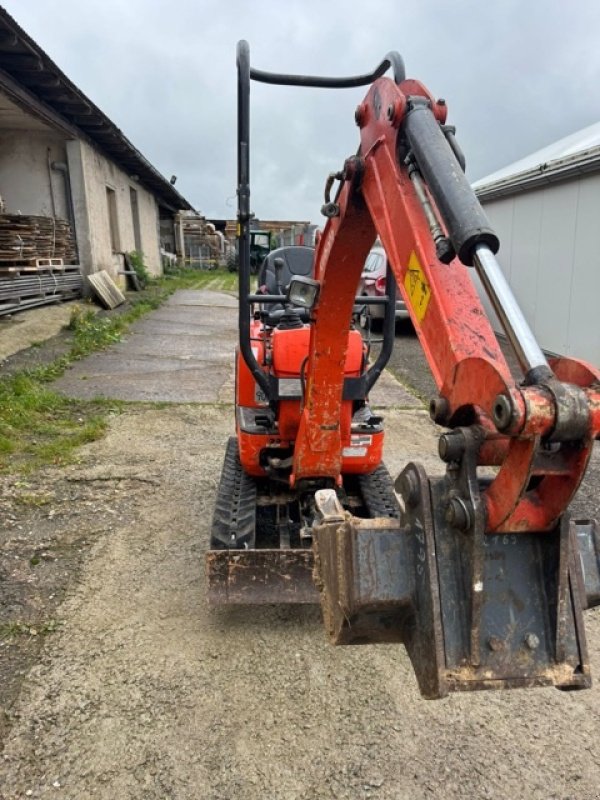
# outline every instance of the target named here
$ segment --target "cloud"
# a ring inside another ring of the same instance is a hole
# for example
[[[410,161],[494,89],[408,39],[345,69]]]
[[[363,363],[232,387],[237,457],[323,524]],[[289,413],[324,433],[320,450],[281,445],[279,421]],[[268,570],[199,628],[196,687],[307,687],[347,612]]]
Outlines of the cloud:
[[[553,0],[488,2],[432,0],[411,5],[375,0],[369,3],[306,0],[238,2],[139,0],[97,0],[56,2],[5,0],[5,7],[72,80],[98,105],[164,175],[178,174],[177,189],[205,214],[220,217],[234,217],[236,112],[235,47],[240,37],[249,40],[253,66],[272,71],[343,75],[371,70],[389,49],[403,53],[409,75],[423,81],[438,96],[445,97],[467,160],[469,177],[474,180],[600,118],[600,50],[597,46],[600,3],[581,1],[575,6]],[[325,176],[356,150],[358,139],[353,110],[365,93],[362,89],[326,91],[252,85],[252,208],[258,217],[319,220]]]

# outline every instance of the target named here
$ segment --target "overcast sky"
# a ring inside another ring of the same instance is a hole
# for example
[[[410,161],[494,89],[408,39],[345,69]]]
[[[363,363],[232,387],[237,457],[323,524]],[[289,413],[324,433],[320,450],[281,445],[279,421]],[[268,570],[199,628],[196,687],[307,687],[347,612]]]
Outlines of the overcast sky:
[[[449,122],[457,126],[457,137],[467,157],[467,175],[474,181],[561,137],[600,120],[600,0],[447,0],[328,2],[324,0],[213,0],[3,0],[4,6],[79,88],[114,121],[164,176],[178,175],[177,188],[206,217],[235,217],[236,42],[243,37],[249,41],[252,65],[265,70],[332,75],[354,74],[371,70],[389,50],[398,50],[405,59],[408,76],[419,79],[449,104]],[[257,217],[319,221],[325,177],[357,149],[358,131],[354,124],[354,109],[367,91],[299,89],[252,84],[251,205]]]

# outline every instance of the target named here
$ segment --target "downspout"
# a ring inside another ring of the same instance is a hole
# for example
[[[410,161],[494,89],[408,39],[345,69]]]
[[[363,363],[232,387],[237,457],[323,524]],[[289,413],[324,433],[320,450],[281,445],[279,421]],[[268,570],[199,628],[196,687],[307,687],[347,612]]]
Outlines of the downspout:
[[[55,161],[51,163],[51,167],[54,171],[61,172],[63,175],[65,187],[65,192],[67,204],[67,213],[70,225],[72,230],[76,256],[77,261],[79,261],[79,255],[78,246],[75,223],[75,219],[73,199],[70,181],[70,176],[68,166],[65,162]]]
[[[53,217],[56,217],[56,205],[54,187],[52,178],[51,161],[51,149],[49,146],[47,149],[47,159],[48,173],[50,193],[52,210]]]

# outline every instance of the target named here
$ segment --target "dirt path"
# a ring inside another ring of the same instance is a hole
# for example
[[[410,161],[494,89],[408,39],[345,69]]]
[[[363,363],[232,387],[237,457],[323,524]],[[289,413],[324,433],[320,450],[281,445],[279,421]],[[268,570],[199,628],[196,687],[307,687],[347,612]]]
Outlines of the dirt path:
[[[0,765],[0,797],[5,800],[27,797],[122,800],[376,798],[394,800],[428,798],[506,798],[591,800],[600,797],[600,762],[598,751],[600,684],[589,692],[563,693],[553,690],[464,695],[433,703],[420,699],[405,652],[397,646],[335,649],[326,644],[316,609],[208,610],[204,599],[203,554],[225,441],[232,429],[231,410],[216,406],[175,406],[165,409],[132,410],[113,419],[108,437],[83,449],[81,463],[63,472],[46,472],[47,490],[64,497],[65,487],[77,487],[88,499],[44,518],[46,526],[75,527],[92,542],[77,585],[57,611],[62,627],[47,638],[42,658],[25,683]],[[393,473],[407,460],[429,452],[428,465],[434,465],[435,440],[429,419],[420,411],[387,411],[389,463]],[[600,616],[587,617],[593,672],[600,677]]]
[[[23,349],[56,335],[69,321],[75,301],[70,301],[57,305],[53,305],[21,312],[12,316],[0,316],[0,362]]]

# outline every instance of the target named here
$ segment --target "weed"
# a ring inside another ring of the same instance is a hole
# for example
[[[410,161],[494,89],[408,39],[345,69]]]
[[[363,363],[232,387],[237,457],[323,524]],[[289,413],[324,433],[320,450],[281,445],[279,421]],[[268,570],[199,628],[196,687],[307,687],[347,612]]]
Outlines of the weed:
[[[20,505],[31,507],[41,507],[49,504],[53,500],[52,495],[47,493],[39,494],[23,492],[15,497],[15,502]]]
[[[424,407],[429,408],[429,397],[425,394],[410,381],[408,374],[403,371],[388,367],[389,372],[418,399],[420,400]]]
[[[46,621],[38,623],[27,623],[19,621],[0,623],[0,639],[7,639],[14,638],[18,636],[45,636],[58,630],[61,624],[57,619],[51,619]]]
[[[131,251],[128,255],[129,257],[129,261],[135,272],[141,287],[144,288],[149,284],[151,277],[145,265],[143,253],[136,251]]]

